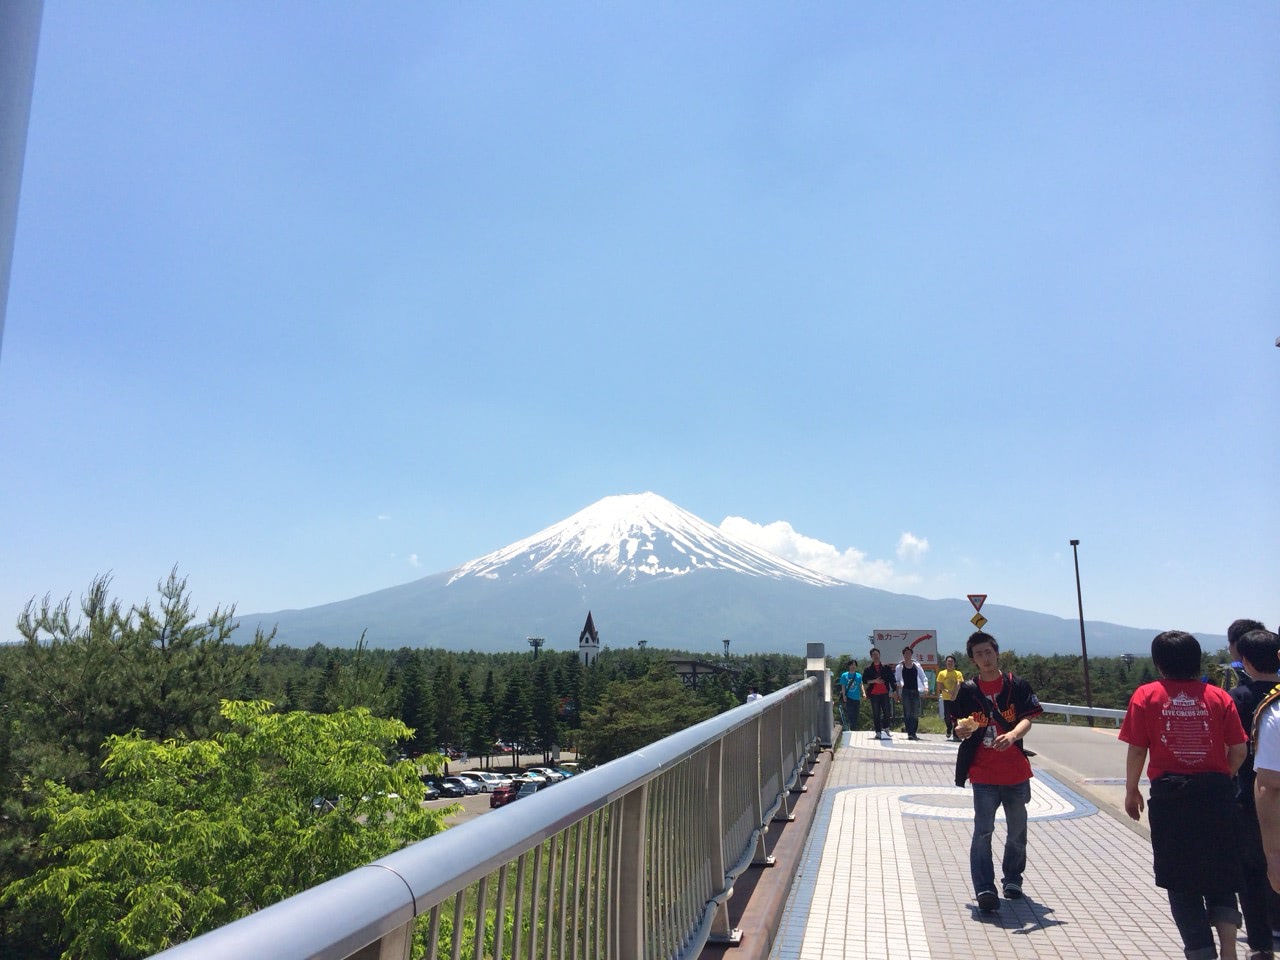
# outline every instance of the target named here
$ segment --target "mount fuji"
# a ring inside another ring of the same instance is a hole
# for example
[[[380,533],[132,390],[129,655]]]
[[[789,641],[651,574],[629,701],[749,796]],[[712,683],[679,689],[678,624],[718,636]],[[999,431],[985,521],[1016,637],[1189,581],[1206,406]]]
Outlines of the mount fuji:
[[[795,564],[730,535],[654,493],[608,497],[539,532],[448,571],[358,597],[306,609],[246,615],[237,619],[247,627],[277,628],[277,642],[295,646],[353,646],[364,632],[371,647],[432,647],[489,652],[524,650],[526,636],[544,636],[548,649],[576,649],[578,634],[589,610],[600,631],[602,646],[629,647],[644,639],[654,647],[714,653],[728,637],[734,653],[802,652],[807,641],[824,641],[829,653],[864,656],[873,629],[937,629],[940,651],[963,649],[972,609],[964,599],[930,600],[847,583]],[[1003,647],[1028,654],[1079,651],[1078,621],[989,604],[982,609]],[[1087,621],[1089,648],[1102,655],[1146,650],[1155,631]]]

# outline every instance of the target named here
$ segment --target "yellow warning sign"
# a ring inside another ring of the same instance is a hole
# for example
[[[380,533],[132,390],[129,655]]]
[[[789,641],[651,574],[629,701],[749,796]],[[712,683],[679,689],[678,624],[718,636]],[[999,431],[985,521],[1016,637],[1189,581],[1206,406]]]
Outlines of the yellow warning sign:
[[[989,621],[979,613],[975,613],[975,615],[971,618],[970,622],[974,624],[979,630]]]

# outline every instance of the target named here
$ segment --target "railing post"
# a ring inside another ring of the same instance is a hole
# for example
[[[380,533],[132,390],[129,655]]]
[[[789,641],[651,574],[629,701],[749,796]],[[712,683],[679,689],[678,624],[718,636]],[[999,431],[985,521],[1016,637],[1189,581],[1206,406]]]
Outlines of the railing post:
[[[726,802],[724,741],[720,740],[707,748],[708,779],[712,780],[708,805],[711,812],[711,822],[707,825],[714,839],[710,848],[712,877],[720,881],[728,877],[728,865],[725,857],[723,841],[725,830],[724,806]],[[728,903],[733,891],[731,886],[727,895],[716,904],[708,942],[725,945],[737,945],[743,936],[741,930],[733,927],[730,919]],[[758,770],[757,766],[757,785],[753,792],[758,797]]]
[[[820,744],[825,747],[832,746],[834,738],[833,699],[830,673],[826,664],[824,643],[808,643],[806,657],[806,676],[818,676],[821,682],[820,691],[819,715],[817,719],[817,733]]]
[[[614,906],[618,930],[617,953],[619,960],[639,960],[644,957],[645,927],[645,880],[649,872],[647,849],[647,803],[649,784],[644,785],[622,797],[619,832],[619,856],[611,868],[616,871],[617,901]]]

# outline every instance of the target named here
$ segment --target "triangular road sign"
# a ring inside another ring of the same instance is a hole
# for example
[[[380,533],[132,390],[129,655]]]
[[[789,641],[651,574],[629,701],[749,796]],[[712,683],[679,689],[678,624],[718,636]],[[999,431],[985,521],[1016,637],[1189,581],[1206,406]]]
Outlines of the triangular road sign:
[[[966,596],[973,606],[976,612],[980,612],[983,605],[988,595],[984,594],[970,594]]]

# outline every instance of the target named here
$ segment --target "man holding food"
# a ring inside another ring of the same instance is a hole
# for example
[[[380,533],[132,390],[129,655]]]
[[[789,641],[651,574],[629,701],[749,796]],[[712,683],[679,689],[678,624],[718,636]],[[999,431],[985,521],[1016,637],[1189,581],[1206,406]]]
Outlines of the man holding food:
[[[1027,805],[1030,800],[1031,767],[1021,742],[1030,729],[1032,718],[1044,712],[1034,691],[1026,680],[1000,670],[998,643],[994,637],[980,631],[969,636],[965,650],[978,669],[977,677],[962,683],[956,699],[956,734],[963,740],[957,757],[956,784],[963,787],[967,778],[973,785],[974,807],[974,830],[970,852],[971,875],[979,910],[988,913],[999,910],[992,855],[992,840],[996,811],[1004,808],[1007,831],[1002,863],[1002,889],[1005,899],[1021,899],[1026,858],[1027,834]]]

